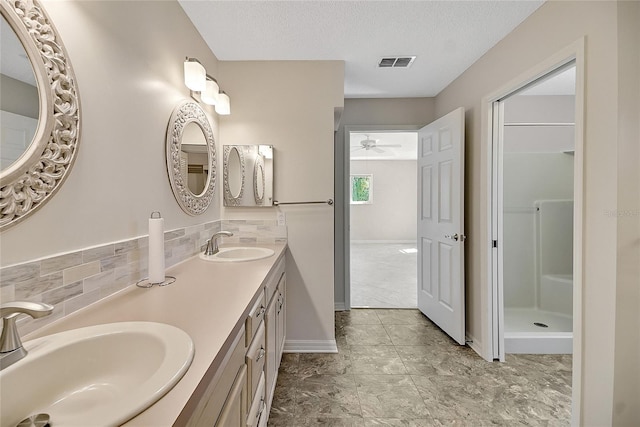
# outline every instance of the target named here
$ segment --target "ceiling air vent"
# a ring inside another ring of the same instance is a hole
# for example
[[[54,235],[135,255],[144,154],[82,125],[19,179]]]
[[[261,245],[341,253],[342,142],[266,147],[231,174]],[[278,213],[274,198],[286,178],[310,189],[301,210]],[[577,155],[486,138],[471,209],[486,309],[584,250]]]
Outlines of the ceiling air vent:
[[[378,63],[378,68],[408,68],[412,64],[416,57],[417,56],[403,56],[399,57],[382,57]]]

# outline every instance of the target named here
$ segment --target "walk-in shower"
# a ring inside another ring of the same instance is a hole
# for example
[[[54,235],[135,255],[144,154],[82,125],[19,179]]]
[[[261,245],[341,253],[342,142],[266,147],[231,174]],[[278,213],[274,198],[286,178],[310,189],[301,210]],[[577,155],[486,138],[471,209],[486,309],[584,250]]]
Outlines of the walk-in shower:
[[[574,123],[575,97],[572,93],[552,94],[538,89],[508,97],[504,102],[504,117],[502,153],[502,201],[501,205],[502,259],[501,273],[504,320],[504,353],[572,353],[573,321],[573,234],[574,212],[573,194],[574,182]]]

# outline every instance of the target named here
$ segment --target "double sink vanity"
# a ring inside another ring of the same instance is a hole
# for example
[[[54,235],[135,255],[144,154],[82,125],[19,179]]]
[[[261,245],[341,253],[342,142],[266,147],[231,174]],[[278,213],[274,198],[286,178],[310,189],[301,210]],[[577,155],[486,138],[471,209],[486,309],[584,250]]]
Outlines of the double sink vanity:
[[[251,246],[218,248],[215,235],[208,241],[206,253],[194,255],[203,237],[199,234],[175,251],[181,256],[167,272],[177,280],[165,286],[139,287],[133,284],[120,291],[101,285],[98,299],[85,296],[82,280],[116,268],[114,243],[106,242],[107,269],[100,258],[41,274],[32,273],[34,261],[8,267],[21,273],[3,278],[8,290],[18,282],[28,282],[40,293],[23,292],[18,300],[1,304],[0,313],[4,323],[0,340],[0,427],[13,427],[31,419],[36,425],[69,426],[195,426],[254,427],[266,425],[285,339],[285,242]],[[36,118],[0,111],[5,122],[24,120],[28,129],[14,134],[32,135],[20,142],[21,151],[3,144],[2,149],[15,155],[0,164],[0,177],[2,181],[0,232],[25,220],[51,199],[72,167],[79,142],[81,114],[74,72],[59,34],[39,0],[0,2],[3,48],[29,60],[24,70],[38,85],[27,88]],[[178,102],[167,125],[165,150],[169,183],[179,207],[191,217],[206,213],[216,195],[216,144],[210,118],[194,97]],[[269,208],[276,204],[273,198],[274,147],[270,145],[224,145],[221,198],[225,207]],[[151,262],[139,248],[136,234],[132,261],[126,251],[118,256],[126,260],[127,276],[110,271],[115,281],[141,276]],[[61,318],[20,339],[15,318],[23,312],[37,318],[53,313]],[[55,300],[56,307],[41,302],[45,293],[62,291],[63,270],[76,272],[88,268],[86,277],[73,279],[77,292]],[[60,275],[60,286],[37,282],[55,274]],[[65,312],[65,303],[72,299],[85,308]],[[81,246],[70,253],[49,258],[83,256]],[[188,222],[173,214],[178,225]],[[51,160],[51,152],[65,154]],[[169,256],[161,249],[160,258]],[[255,235],[245,241],[256,242]],[[165,202],[157,197],[152,203]]]
[[[24,347],[30,352],[23,359],[0,371],[2,410],[0,414],[0,425],[13,427],[26,417],[46,412],[52,425],[199,426],[266,426],[285,338],[285,261],[286,243],[276,243],[260,247],[220,248],[220,259],[196,255],[167,271],[176,278],[175,283],[164,287],[140,288],[132,285],[122,291],[40,329],[24,338]]]

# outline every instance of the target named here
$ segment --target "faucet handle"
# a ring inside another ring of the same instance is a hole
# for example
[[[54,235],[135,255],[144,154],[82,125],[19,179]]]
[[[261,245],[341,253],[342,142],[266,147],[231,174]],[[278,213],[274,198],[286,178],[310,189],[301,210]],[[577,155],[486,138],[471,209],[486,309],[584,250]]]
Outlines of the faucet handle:
[[[27,314],[34,318],[40,318],[52,313],[54,306],[49,304],[24,301],[17,301],[0,305],[0,316],[3,322],[3,328],[0,337],[0,353],[9,353],[22,348],[22,343],[16,325],[16,319],[19,314]],[[26,351],[22,350],[22,357],[26,356]]]
[[[3,327],[0,336],[0,370],[1,370],[13,364],[27,355],[27,351],[23,346],[17,329],[16,320],[19,314],[26,314],[34,318],[40,318],[53,313],[54,306],[49,304],[24,301],[15,301],[0,305],[0,318],[2,319]]]
[[[49,304],[24,301],[16,301],[0,305],[0,318],[4,318],[14,314],[19,314],[23,313],[35,318],[40,318],[52,313],[54,306]]]

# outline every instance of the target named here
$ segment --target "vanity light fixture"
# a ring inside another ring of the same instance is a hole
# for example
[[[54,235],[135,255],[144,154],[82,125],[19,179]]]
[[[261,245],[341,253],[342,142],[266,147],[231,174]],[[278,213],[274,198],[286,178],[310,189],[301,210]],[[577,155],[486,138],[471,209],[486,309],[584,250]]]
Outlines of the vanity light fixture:
[[[206,88],[206,71],[203,65],[196,59],[186,57],[184,64],[184,80],[185,84],[190,90],[200,92],[204,91]]]
[[[230,113],[230,99],[228,95],[223,91],[218,94],[217,104],[216,102],[215,107],[215,111],[220,115],[229,115]]]
[[[230,98],[225,92],[221,92],[217,81],[212,77],[207,74],[205,69],[198,59],[186,57],[184,64],[184,79],[185,85],[192,91],[191,95],[196,101],[200,101],[209,105],[215,105],[215,110],[218,115],[230,115]]]
[[[206,74],[206,85],[205,89],[201,94],[201,98],[203,102],[209,105],[216,105],[219,92],[219,87],[216,80],[210,76]]]

